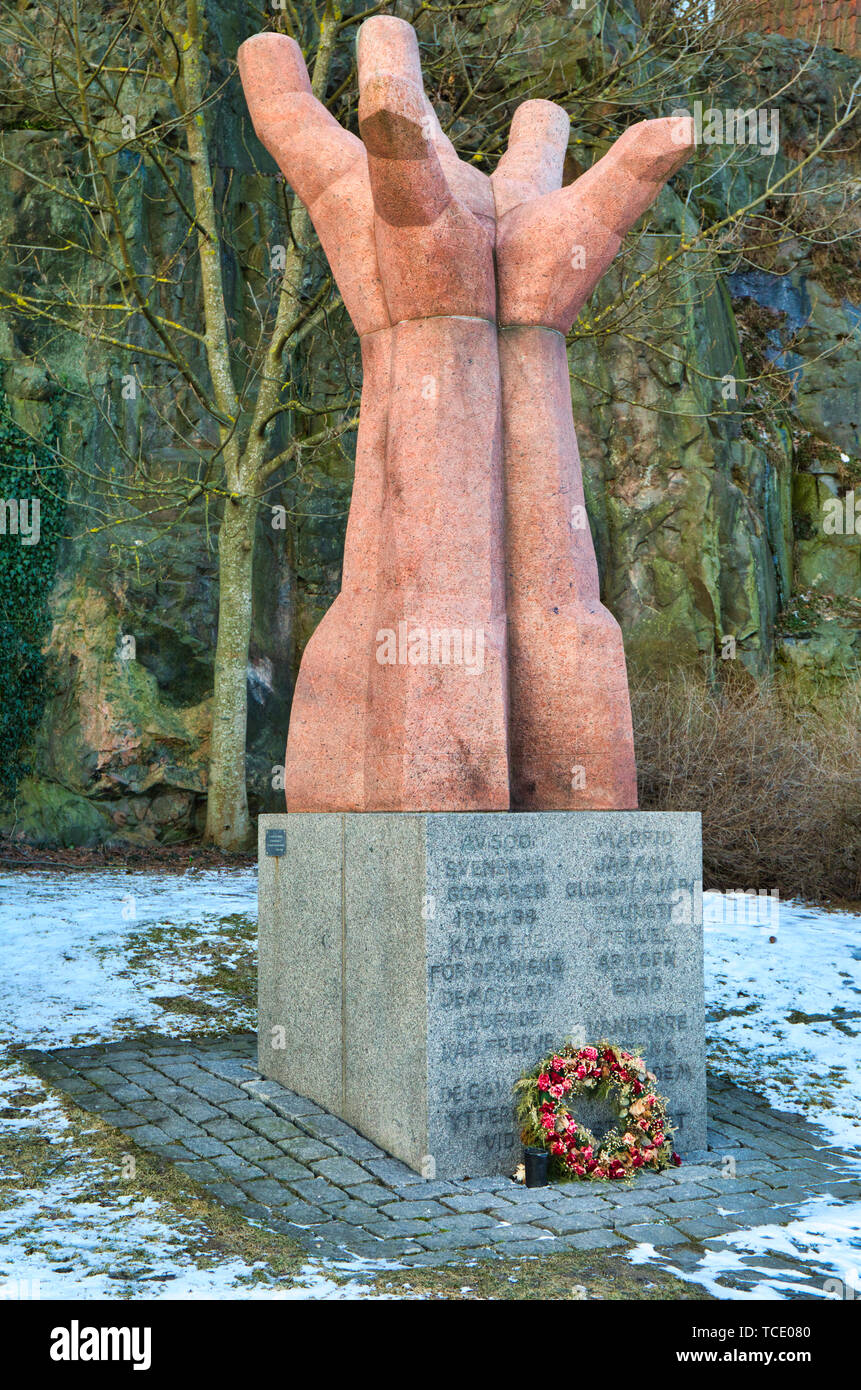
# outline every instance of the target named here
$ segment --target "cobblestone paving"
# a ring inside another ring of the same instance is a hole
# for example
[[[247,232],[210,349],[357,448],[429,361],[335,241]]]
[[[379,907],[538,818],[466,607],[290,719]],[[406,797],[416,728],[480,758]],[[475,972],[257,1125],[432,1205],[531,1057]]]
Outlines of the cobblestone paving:
[[[238,1033],[228,1039],[184,1041],[165,1038],[19,1054],[40,1076],[150,1152],[168,1159],[223,1203],[291,1237],[319,1257],[341,1259],[353,1255],[417,1264],[442,1263],[461,1250],[471,1255],[532,1254],[554,1250],[625,1249],[646,1241],[658,1249],[698,1246],[731,1231],[794,1220],[801,1202],[827,1194],[848,1201],[861,1200],[858,1159],[836,1150],[800,1118],[774,1111],[760,1098],[717,1079],[710,1084],[710,1152],[665,1174],[641,1174],[631,1187],[567,1184],[529,1190],[504,1177],[430,1182],[386,1154],[339,1119],[256,1072],[256,1036]]]

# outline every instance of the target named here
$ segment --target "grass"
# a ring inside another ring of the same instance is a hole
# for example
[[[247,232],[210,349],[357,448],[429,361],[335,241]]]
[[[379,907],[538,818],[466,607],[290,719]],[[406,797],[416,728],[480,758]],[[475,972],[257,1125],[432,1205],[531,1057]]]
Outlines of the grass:
[[[186,994],[152,996],[152,1001],[170,1013],[212,1020],[224,1018],[226,1000],[234,1007],[252,1011],[256,1008],[257,992],[257,963],[254,943],[250,943],[234,963],[216,965],[208,972],[202,973],[195,981],[195,990],[211,994],[213,998],[203,998]],[[203,942],[200,950],[215,957],[217,953],[217,946],[210,942]]]
[[[376,1280],[376,1291],[396,1296],[465,1301],[479,1300],[556,1301],[583,1300],[620,1301],[710,1301],[713,1297],[700,1287],[682,1281],[652,1265],[633,1266],[625,1258],[602,1252],[572,1253],[527,1257],[518,1260],[476,1261],[429,1269],[410,1270],[386,1275]]]
[[[147,927],[130,937],[127,950],[128,970],[135,975],[160,975],[174,960],[180,967],[191,952],[197,969],[192,992],[153,995],[150,999],[168,1014],[226,1026],[253,1026],[256,1018],[257,992],[257,922],[245,913],[233,913],[220,919],[218,936],[203,936],[197,926]]]

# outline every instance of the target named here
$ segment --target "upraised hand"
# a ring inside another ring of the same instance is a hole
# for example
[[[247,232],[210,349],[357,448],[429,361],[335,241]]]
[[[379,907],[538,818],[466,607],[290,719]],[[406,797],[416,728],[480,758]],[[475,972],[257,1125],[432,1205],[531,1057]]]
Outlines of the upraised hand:
[[[656,199],[667,180],[686,162],[694,148],[694,125],[691,117],[645,120],[628,129],[596,164],[571,185],[561,188],[562,169],[568,142],[569,120],[563,108],[546,101],[528,101],[515,112],[507,150],[491,178],[496,200],[498,226],[496,252],[499,287],[499,325],[540,325],[568,334],[575,318],[616,255],[627,232]]]
[[[413,27],[394,17],[377,16],[361,25],[358,42],[360,140],[343,129],[313,94],[301,51],[295,40],[276,34],[258,34],[241,45],[237,61],[255,131],[309,212],[352,321],[360,335],[406,319],[455,313],[495,319],[495,294],[493,260],[494,206],[488,178],[458,159],[424,93],[417,40]]]
[[[498,322],[503,406],[510,717],[511,801],[514,810],[636,809],[637,785],[624,647],[618,623],[600,602],[598,569],[586,514],[580,462],[573,420],[565,335],[615,255],[627,231],[655,199],[667,178],[687,157],[693,145],[693,122],[670,120],[645,121],[629,129],[589,171],[568,188],[560,187],[570,124],[564,109],[545,101],[529,101],[515,111],[508,147],[492,177],[497,213]]]
[[[502,532],[499,365],[496,341],[493,199],[488,179],[458,159],[423,92],[417,40],[412,27],[392,17],[375,17],[358,34],[360,141],[344,133],[313,97],[298,47],[276,36],[259,36],[242,46],[239,63],[256,130],[307,207],[362,344],[364,380],[355,474],[340,593],[305,648],[293,701],[285,773],[288,810],[506,809],[508,800],[505,625]],[[379,636],[415,630],[419,642],[481,653],[468,670],[463,666],[380,661]]]

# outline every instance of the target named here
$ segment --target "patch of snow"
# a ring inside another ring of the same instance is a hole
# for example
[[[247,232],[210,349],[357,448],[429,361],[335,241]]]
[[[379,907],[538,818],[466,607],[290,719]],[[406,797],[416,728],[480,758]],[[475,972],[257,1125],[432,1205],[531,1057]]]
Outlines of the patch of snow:
[[[628,1253],[633,1264],[656,1263],[680,1279],[702,1285],[716,1297],[728,1300],[757,1300],[784,1301],[795,1296],[807,1299],[836,1299],[861,1295],[861,1203],[841,1203],[827,1195],[807,1201],[800,1207],[798,1217],[784,1226],[768,1224],[711,1239],[705,1254],[693,1265],[684,1266],[675,1262],[672,1255],[643,1242]]]
[[[762,925],[748,922],[726,894],[704,894],[705,965],[708,1051],[711,1067],[764,1096],[778,1109],[799,1112],[822,1127],[838,1145],[849,1148],[861,1145],[861,925],[861,913],[829,911],[781,901],[776,922],[766,915]]]
[[[257,869],[191,871],[181,875],[145,872],[0,873],[0,960],[0,1044],[15,1042],[46,1048],[119,1039],[145,1027],[179,1035],[188,1030],[188,1018],[170,1014],[153,999],[190,991],[203,968],[195,944],[223,945],[218,963],[230,965],[231,936],[225,919],[242,918],[257,921]],[[227,999],[217,1029],[255,1027],[255,1019]],[[136,969],[135,954],[146,946],[146,961]],[[195,1019],[195,1028],[206,1028],[206,1021]]]
[[[39,1080],[9,1058],[0,1068],[0,1109],[22,1092],[39,1099],[20,1108],[20,1116],[2,1119],[2,1125],[26,1137],[27,1131],[44,1142],[52,1157],[43,1188],[15,1186],[15,1171],[0,1165],[0,1301],[22,1298],[57,1299],[191,1299],[224,1297],[248,1299],[299,1300],[381,1298],[368,1279],[399,1266],[389,1260],[308,1261],[291,1276],[274,1275],[263,1262],[203,1255],[195,1248],[208,1240],[206,1223],[177,1212],[167,1203],[123,1189],[116,1169],[88,1151],[82,1140],[89,1131],[74,1132],[60,1105]]]

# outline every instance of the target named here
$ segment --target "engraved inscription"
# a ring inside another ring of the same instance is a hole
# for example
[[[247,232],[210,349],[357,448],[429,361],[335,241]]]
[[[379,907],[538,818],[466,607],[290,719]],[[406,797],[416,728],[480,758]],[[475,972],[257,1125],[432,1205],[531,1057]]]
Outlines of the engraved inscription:
[[[568,1037],[580,1042],[608,1037],[624,1046],[641,1046],[670,1097],[674,1122],[681,1131],[690,1107],[673,1102],[672,1089],[700,1082],[703,1022],[684,1005],[698,986],[689,955],[679,949],[686,936],[673,921],[672,910],[679,886],[689,881],[692,866],[673,853],[674,831],[657,827],[598,830],[564,856],[565,845],[555,830],[534,825],[528,831],[448,836],[434,863],[437,910],[429,935],[428,1003],[435,1016],[433,1071],[438,1080],[436,1122],[443,1130],[436,1141],[463,1155],[464,1171],[509,1171],[519,1152],[512,1085],[517,1076]]]

